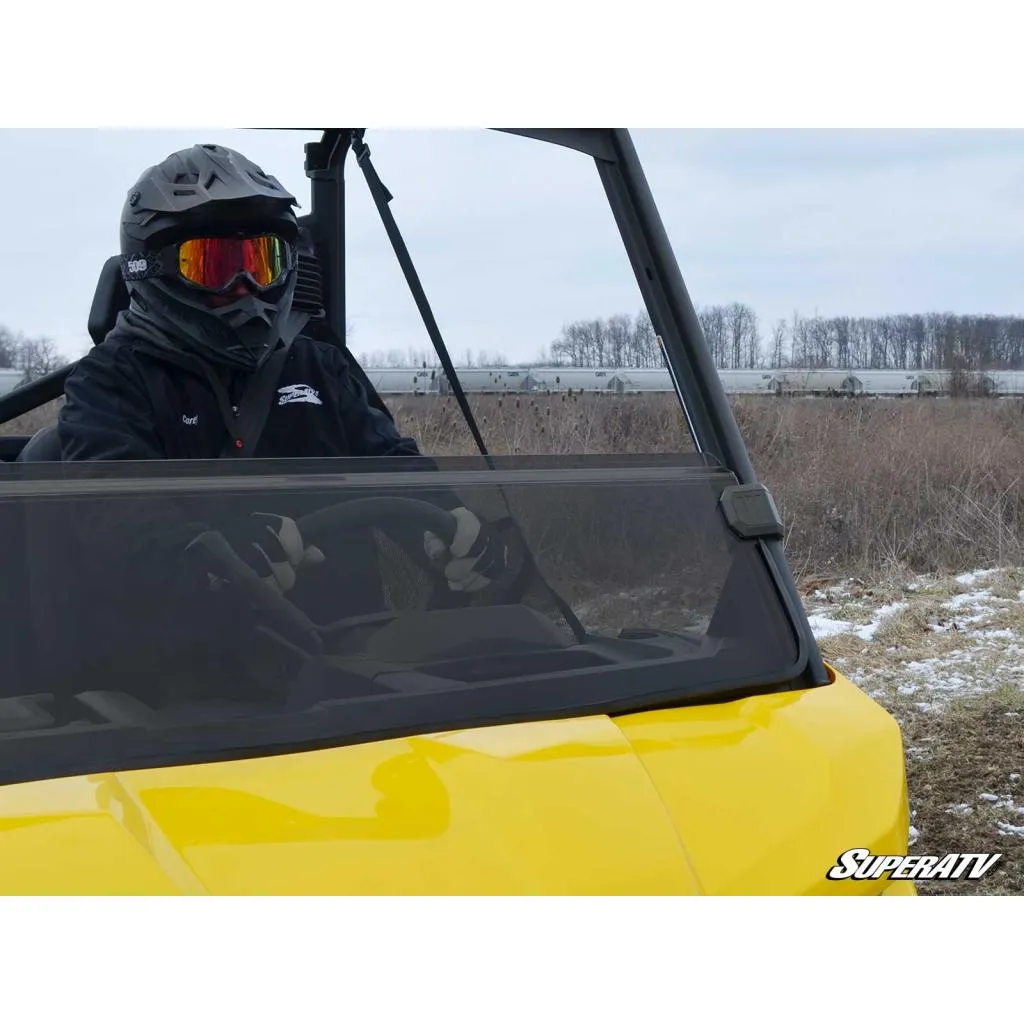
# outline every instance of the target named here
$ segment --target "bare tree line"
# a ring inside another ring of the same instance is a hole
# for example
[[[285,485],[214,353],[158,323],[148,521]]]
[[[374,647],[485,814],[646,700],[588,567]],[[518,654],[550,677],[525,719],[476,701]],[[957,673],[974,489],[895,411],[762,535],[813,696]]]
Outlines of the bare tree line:
[[[23,382],[28,382],[62,367],[67,361],[60,353],[52,339],[45,337],[29,338],[22,334],[15,334],[0,324],[0,369],[13,369],[21,372]]]
[[[788,329],[792,364],[814,368],[847,368],[999,371],[1024,369],[1024,316],[962,315],[935,312],[923,314],[902,314],[871,318],[842,317],[802,319],[795,315]]]
[[[697,308],[697,315],[717,369],[774,369],[792,367],[812,369],[877,369],[994,371],[1024,369],[1024,317],[1009,315],[968,315],[948,313],[898,314],[875,317],[807,317],[795,312],[790,320],[779,319],[765,333],[755,311],[747,304],[736,302]],[[664,365],[651,321],[645,310],[632,317],[626,314],[569,322],[536,359],[516,365],[540,364],[590,367],[656,368]],[[15,334],[0,324],[0,369],[17,369],[28,382],[67,364],[52,339]],[[438,369],[440,362],[431,347],[371,351],[358,356],[364,367]],[[458,362],[462,367],[511,365],[509,358],[499,351],[466,351]]]
[[[737,303],[702,307],[696,312],[717,369],[774,369],[792,367],[813,369],[1000,370],[1024,370],[1024,317],[943,313],[899,314],[876,317],[807,317],[795,312],[791,320],[777,320],[764,336],[756,312],[746,304]],[[543,356],[545,361],[575,366],[659,367],[662,363],[648,314],[642,313],[633,318],[622,316],[568,324]]]
[[[755,311],[745,303],[699,307],[697,314],[714,362],[718,369],[775,369],[794,367],[811,369],[1002,370],[1024,369],[1024,317],[943,313],[897,314],[874,317],[807,317],[795,312],[790,320],[779,319],[765,332]],[[649,316],[643,311],[635,316],[623,315],[577,321],[564,325],[558,337],[525,365],[537,364],[591,367],[657,368],[664,365]],[[438,368],[439,363],[432,349],[374,352],[359,357],[366,367]],[[508,366],[510,360],[500,353],[465,353],[461,366]]]
[[[437,369],[441,365],[436,353],[432,348],[422,347],[418,349],[410,346],[404,352],[396,348],[361,353],[358,357],[360,364],[366,368],[390,368]],[[482,349],[474,354],[470,349],[466,349],[461,360],[456,360],[457,365],[465,367],[503,367],[509,365],[507,357],[498,351],[492,352]]]

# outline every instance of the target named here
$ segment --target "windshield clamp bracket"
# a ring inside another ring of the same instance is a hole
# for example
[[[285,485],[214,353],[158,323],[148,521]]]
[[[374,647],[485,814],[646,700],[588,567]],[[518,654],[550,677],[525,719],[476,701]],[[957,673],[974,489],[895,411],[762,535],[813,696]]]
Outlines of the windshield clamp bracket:
[[[747,484],[726,487],[720,496],[719,505],[731,529],[742,539],[770,538],[784,539],[785,533],[782,520],[770,491],[763,484]]]

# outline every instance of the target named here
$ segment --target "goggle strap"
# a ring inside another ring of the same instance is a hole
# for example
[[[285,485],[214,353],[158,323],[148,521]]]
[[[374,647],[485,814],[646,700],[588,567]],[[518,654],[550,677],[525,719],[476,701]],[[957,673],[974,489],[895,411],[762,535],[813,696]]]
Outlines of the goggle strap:
[[[122,255],[120,259],[122,276],[125,281],[137,281],[164,275],[163,262],[159,253],[145,252],[132,254]]]

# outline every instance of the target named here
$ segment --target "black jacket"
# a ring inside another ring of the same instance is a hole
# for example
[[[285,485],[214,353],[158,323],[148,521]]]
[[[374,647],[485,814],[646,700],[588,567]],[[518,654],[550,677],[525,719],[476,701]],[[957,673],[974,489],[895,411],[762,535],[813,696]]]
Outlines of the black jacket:
[[[59,414],[59,430],[64,460],[215,459],[230,440],[231,410],[223,407],[209,369],[198,361],[157,346],[132,329],[123,313],[111,334],[84,357],[69,376],[65,386],[66,403]],[[401,434],[388,416],[370,404],[365,388],[353,374],[341,348],[300,335],[293,343],[260,441],[252,458],[307,458],[420,454],[415,440]],[[222,380],[229,401],[238,401],[245,380],[240,377]]]

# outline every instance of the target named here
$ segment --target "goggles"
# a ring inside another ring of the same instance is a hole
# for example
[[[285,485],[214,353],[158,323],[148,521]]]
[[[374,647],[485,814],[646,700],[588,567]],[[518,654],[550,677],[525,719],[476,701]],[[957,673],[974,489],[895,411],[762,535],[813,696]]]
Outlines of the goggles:
[[[263,290],[278,284],[294,265],[295,257],[293,248],[276,234],[263,234],[249,237],[207,237],[193,238],[168,246],[157,253],[145,253],[121,258],[125,281],[137,280],[157,276],[176,275],[190,285],[214,293],[224,292],[242,275],[248,276],[257,288]]]

